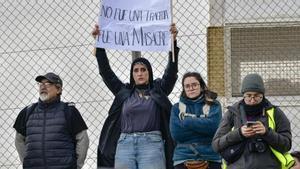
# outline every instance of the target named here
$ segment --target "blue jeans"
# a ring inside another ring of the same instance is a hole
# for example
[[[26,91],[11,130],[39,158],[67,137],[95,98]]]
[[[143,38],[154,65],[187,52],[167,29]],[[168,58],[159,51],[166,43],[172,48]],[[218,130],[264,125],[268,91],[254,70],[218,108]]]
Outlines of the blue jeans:
[[[115,169],[166,169],[166,162],[165,157],[164,146],[160,131],[151,131],[151,132],[127,133],[121,133],[117,146],[115,158]]]

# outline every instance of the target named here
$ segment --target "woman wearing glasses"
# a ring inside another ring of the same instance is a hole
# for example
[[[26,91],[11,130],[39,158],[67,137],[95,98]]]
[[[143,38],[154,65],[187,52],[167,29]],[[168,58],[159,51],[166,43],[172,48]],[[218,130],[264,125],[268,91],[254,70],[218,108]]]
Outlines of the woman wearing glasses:
[[[176,146],[173,158],[175,169],[184,169],[189,168],[192,164],[197,169],[201,166],[211,169],[221,169],[221,159],[219,155],[212,150],[211,143],[212,139],[218,127],[221,117],[222,112],[220,103],[216,100],[217,94],[208,90],[207,86],[199,73],[193,72],[188,72],[183,76],[182,83],[183,90],[181,94],[179,103],[177,103],[172,107],[170,123],[170,129],[172,137],[176,143]]]
[[[227,169],[235,169],[239,168],[248,169],[271,169],[290,168],[294,161],[292,157],[287,153],[291,148],[291,138],[292,138],[290,125],[289,121],[281,109],[271,104],[265,97],[265,90],[263,80],[259,74],[248,74],[242,81],[241,93],[243,94],[243,99],[233,105],[228,107],[228,111],[224,115],[213,140],[212,145],[215,151],[221,153],[222,157],[226,160]],[[234,145],[242,145],[239,150],[235,151]],[[225,153],[228,149],[230,153]]]

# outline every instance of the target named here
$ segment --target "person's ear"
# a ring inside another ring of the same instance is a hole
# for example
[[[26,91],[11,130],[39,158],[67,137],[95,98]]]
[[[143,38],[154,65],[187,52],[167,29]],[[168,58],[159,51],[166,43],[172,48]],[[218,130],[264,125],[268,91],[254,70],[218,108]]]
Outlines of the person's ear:
[[[62,92],[62,87],[59,85],[58,85],[55,87],[59,90],[57,90],[57,95],[60,95]]]
[[[61,94],[62,92],[62,88],[60,87],[57,94]]]

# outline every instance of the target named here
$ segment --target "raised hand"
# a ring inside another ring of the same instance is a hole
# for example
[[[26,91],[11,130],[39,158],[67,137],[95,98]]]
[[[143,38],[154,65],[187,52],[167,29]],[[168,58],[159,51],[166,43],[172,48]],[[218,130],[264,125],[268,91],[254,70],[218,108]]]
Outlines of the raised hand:
[[[95,40],[97,36],[100,35],[100,31],[99,26],[100,25],[96,24],[92,32],[93,33],[91,33],[94,38]]]
[[[170,29],[171,34],[173,34],[173,40],[177,40],[176,39],[178,32],[177,28],[175,23],[172,23]]]

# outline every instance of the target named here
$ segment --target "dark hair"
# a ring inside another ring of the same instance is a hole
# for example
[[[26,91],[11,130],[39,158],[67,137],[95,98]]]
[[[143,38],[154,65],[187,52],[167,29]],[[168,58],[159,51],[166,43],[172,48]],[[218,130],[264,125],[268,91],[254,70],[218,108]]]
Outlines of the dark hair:
[[[213,101],[213,100],[217,98],[217,94],[207,89],[209,88],[207,86],[201,75],[197,72],[188,72],[184,74],[182,80],[182,87],[183,89],[181,93],[181,96],[187,98],[184,87],[184,80],[188,77],[192,77],[197,78],[195,79],[199,82],[201,90],[200,96],[201,94],[201,92],[204,96],[207,104],[211,104]]]
[[[184,74],[182,80],[182,86],[183,90],[182,91],[181,96],[186,97],[186,94],[184,88],[184,80],[189,77],[193,77],[196,78],[196,79],[200,84],[201,91],[203,91],[207,90],[207,86],[200,74],[196,72],[188,72]]]
[[[298,151],[294,151],[290,154],[300,162],[300,152]]]
[[[141,63],[146,66],[147,69],[149,73],[149,84],[151,88],[153,85],[153,73],[151,65],[149,61],[145,58],[140,57],[138,58],[137,58],[132,62],[130,72],[130,85],[131,87],[135,86],[135,82],[133,76],[133,68],[135,64],[140,63]]]

